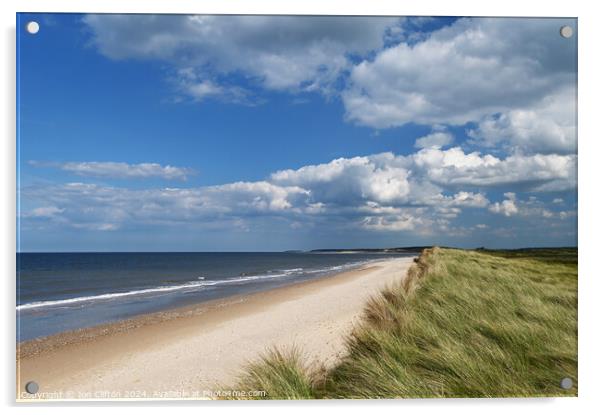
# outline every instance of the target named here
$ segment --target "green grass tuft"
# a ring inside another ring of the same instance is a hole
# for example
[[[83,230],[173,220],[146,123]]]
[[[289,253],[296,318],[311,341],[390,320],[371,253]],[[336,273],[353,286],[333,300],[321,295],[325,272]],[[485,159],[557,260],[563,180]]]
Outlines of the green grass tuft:
[[[234,390],[245,391],[264,391],[265,395],[252,396],[251,399],[311,399],[315,398],[313,391],[309,369],[303,364],[300,352],[296,348],[286,351],[282,351],[275,349],[270,350],[257,362],[250,363],[245,370]]]

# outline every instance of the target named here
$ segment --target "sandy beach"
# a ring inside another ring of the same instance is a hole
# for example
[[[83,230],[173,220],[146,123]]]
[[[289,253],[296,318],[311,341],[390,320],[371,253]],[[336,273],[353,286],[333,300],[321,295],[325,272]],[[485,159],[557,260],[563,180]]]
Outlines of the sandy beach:
[[[233,383],[244,364],[255,359],[272,346],[284,348],[295,346],[302,350],[309,361],[332,365],[344,351],[344,338],[358,321],[366,300],[386,285],[403,279],[414,258],[395,258],[374,263],[359,269],[250,295],[232,297],[173,310],[146,315],[133,319],[57,335],[20,344],[17,359],[17,384],[18,398],[28,399],[32,396],[23,393],[25,383],[34,380],[41,387],[35,397],[47,399],[160,398],[203,398]]]

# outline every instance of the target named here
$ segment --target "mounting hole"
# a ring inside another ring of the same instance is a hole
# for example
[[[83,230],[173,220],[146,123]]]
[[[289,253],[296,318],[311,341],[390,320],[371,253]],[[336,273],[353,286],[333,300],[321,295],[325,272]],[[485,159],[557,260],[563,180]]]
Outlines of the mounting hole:
[[[571,378],[565,377],[567,378],[563,378],[560,383],[561,388],[565,389],[566,390],[571,389],[573,385],[573,382]]]
[[[30,381],[25,385],[25,389],[29,394],[33,394],[37,393],[39,389],[39,385],[34,381]]]
[[[571,38],[573,34],[573,30],[571,26],[565,26],[567,25],[560,27],[560,35],[564,38]]]
[[[26,31],[30,34],[36,34],[38,33],[40,28],[39,24],[35,21],[31,21],[26,24]]]

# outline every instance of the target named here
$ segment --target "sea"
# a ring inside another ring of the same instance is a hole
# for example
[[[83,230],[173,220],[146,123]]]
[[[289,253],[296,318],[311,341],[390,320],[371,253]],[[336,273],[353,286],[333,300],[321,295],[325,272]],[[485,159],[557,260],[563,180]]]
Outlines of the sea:
[[[169,253],[17,253],[17,341],[19,342],[63,332],[121,320],[139,315],[236,295],[252,293],[303,281],[326,277],[388,258],[415,255],[411,253],[362,252],[358,253],[288,252],[266,253]]]

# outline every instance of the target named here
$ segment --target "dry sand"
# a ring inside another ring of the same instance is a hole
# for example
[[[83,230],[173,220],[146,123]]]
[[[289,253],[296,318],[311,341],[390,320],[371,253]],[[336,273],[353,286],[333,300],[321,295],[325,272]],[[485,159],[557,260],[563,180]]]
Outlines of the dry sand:
[[[17,384],[18,398],[31,399],[24,391],[25,384],[32,379],[41,386],[35,398],[52,399],[157,398],[200,398],[223,389],[220,385],[231,385],[246,362],[254,360],[270,347],[299,347],[309,361],[330,366],[344,353],[344,338],[358,322],[367,299],[386,285],[403,279],[414,258],[397,258],[371,264],[361,269],[245,296],[238,296],[175,310],[147,315],[126,321],[54,336],[20,345],[17,362]]]

